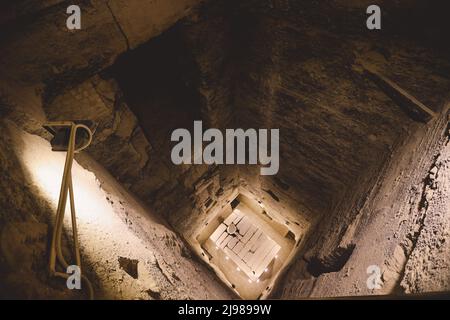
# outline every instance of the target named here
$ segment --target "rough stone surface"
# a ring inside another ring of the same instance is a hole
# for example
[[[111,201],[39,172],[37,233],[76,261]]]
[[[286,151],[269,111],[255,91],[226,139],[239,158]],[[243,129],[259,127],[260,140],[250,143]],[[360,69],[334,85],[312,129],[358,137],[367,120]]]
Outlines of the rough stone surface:
[[[159,297],[165,299],[227,299],[233,297],[205,267],[190,256],[184,242],[173,232],[150,210],[138,202],[99,165],[86,154],[80,160],[88,170],[75,163],[73,169],[75,196],[84,201],[77,201],[78,230],[85,274],[93,284],[96,299],[143,299],[156,298],[149,292],[161,292]],[[64,280],[49,277],[47,270],[47,244],[51,236],[52,222],[57,203],[64,156],[59,153],[52,153],[49,143],[42,138],[25,133],[9,122],[1,120],[1,148],[2,192],[0,198],[0,282],[2,297],[53,299],[86,298],[85,292],[73,292],[66,289]],[[140,261],[138,279],[133,268],[126,268],[131,276],[126,275],[118,256]],[[68,237],[63,240],[64,247],[63,252],[66,257],[71,257],[69,241],[70,232],[66,232]]]
[[[170,299],[183,298],[229,298],[233,297],[192,253],[198,231],[213,213],[223,208],[238,191],[261,203],[301,239],[299,251],[273,296],[285,298],[414,293],[449,290],[448,143],[446,103],[450,86],[450,52],[445,33],[449,28],[442,1],[432,4],[414,0],[404,2],[380,1],[383,11],[383,30],[368,34],[363,21],[368,1],[211,0],[198,7],[200,0],[138,1],[77,1],[83,5],[83,31],[68,32],[65,27],[65,1],[52,0],[40,1],[2,1],[0,55],[0,209],[0,275],[7,297],[83,298],[76,293],[69,294],[45,274],[45,253],[54,207],[38,190],[39,184],[31,179],[33,174],[18,166],[28,140],[48,149],[46,142],[21,130],[49,139],[41,125],[48,120],[91,119],[97,124],[93,145],[77,158],[79,173],[92,183],[92,194],[101,195],[100,204],[116,226],[106,232],[101,224],[84,225],[80,230],[86,241],[87,271],[101,297]],[[280,172],[274,177],[261,177],[258,166],[173,165],[170,159],[170,133],[177,128],[192,128],[193,120],[202,120],[205,127],[280,128]],[[437,114],[428,124],[418,124],[365,75],[362,66],[374,68]],[[139,279],[130,278],[119,266],[118,256],[139,260]],[[374,264],[382,270],[382,289],[367,289],[367,268]],[[126,235],[124,240],[110,230],[120,230]]]
[[[446,183],[435,174],[442,170],[442,179],[445,179],[448,143],[447,111],[427,127],[417,128],[417,132],[394,152],[391,159],[385,166],[361,207],[354,208],[356,214],[349,221],[342,213],[322,225],[310,239],[315,244],[306,244],[307,249],[288,272],[277,295],[283,298],[306,297],[401,294],[408,293],[423,294],[448,290],[448,249],[446,245],[449,236],[447,228],[448,210],[444,210],[448,196]],[[322,257],[333,250],[332,246],[345,246],[351,243],[355,248],[343,266],[337,270],[317,275],[311,274],[306,267],[317,257]],[[370,275],[367,270],[372,265],[380,268],[381,289],[368,289],[367,282]],[[330,230],[338,230],[345,226],[343,233],[334,233]]]
[[[27,123],[30,127],[30,122],[23,119],[29,113],[37,112],[38,106],[60,94],[65,89],[79,84],[111,64],[123,52],[159,34],[172,24],[187,14],[192,6],[199,4],[201,0],[139,1],[107,1],[93,0],[76,2],[82,7],[82,31],[69,31],[66,27],[66,9],[68,5],[66,1],[45,1],[40,4],[33,4],[29,1],[8,1],[1,4],[1,13],[5,12],[5,16],[2,20],[1,42],[2,52],[0,63],[2,67],[2,76],[0,80],[0,96],[14,100],[16,120]],[[146,14],[153,14],[155,19],[146,19]],[[36,124],[33,129],[38,130],[40,126]]]

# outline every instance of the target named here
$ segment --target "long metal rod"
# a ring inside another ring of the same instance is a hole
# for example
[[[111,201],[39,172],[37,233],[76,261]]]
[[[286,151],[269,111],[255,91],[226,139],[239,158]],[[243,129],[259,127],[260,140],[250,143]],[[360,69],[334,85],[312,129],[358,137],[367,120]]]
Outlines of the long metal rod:
[[[66,157],[64,170],[62,180],[60,191],[60,195],[56,214],[54,230],[53,232],[51,245],[50,258],[50,272],[54,274],[56,271],[56,261],[59,244],[61,240],[61,234],[65,210],[67,201],[68,185],[68,177],[71,173],[71,168],[73,163],[74,151],[75,136],[76,132],[75,128],[75,124],[72,124],[70,128],[70,136],[68,145],[68,149]]]
[[[76,215],[75,204],[73,188],[72,176],[70,174],[69,177],[69,194],[70,202],[71,214],[72,228],[74,247],[76,262],[76,263],[80,268],[81,271],[81,261],[79,245],[78,237],[78,233],[76,219]]]
[[[76,215],[72,176],[72,166],[75,152],[83,150],[89,145],[92,140],[92,134],[89,128],[83,125],[78,125],[74,123],[70,123],[70,134],[64,170],[61,184],[60,195],[55,220],[55,224],[53,232],[50,253],[50,259],[49,263],[50,273],[55,276],[61,277],[67,279],[69,275],[66,273],[56,271],[56,259],[65,269],[69,266],[64,257],[62,251],[62,235],[65,211],[67,203],[67,197],[69,194],[70,203],[72,227],[74,247],[74,253],[77,266],[81,269],[81,259],[78,238],[78,233],[76,221]],[[79,128],[85,129],[88,133],[89,137],[87,143],[75,150],[76,137],[76,133]],[[93,299],[93,288],[88,278],[81,274],[81,276],[88,288],[90,299]]]

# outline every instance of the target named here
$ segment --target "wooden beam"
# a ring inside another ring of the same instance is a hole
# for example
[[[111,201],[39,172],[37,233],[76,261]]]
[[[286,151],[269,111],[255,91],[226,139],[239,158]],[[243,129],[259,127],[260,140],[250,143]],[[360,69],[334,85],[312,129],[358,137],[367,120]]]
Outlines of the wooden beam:
[[[426,106],[413,96],[407,92],[395,83],[372,68],[367,67],[363,65],[364,72],[371,80],[377,84],[380,89],[403,109],[413,120],[426,123],[432,119],[436,114],[435,112]]]

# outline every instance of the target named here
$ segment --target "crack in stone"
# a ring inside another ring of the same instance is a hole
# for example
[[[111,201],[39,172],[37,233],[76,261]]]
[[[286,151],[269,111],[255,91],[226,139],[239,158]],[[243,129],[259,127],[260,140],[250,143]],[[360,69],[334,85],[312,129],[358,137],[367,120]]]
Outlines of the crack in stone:
[[[109,3],[109,1],[106,1],[105,3],[107,7],[110,12],[112,17],[116,24],[120,32],[121,33],[125,40],[126,46],[127,47],[126,51],[129,51],[130,49],[130,43],[128,38],[125,32],[116,16],[113,11]]]

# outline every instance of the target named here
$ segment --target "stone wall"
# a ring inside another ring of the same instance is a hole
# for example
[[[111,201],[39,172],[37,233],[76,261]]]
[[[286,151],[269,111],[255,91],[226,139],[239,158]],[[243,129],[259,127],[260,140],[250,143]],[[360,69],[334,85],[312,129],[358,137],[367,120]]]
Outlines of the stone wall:
[[[87,154],[82,154],[72,169],[77,213],[78,234],[84,273],[93,285],[96,299],[229,299],[233,296],[206,267],[193,256],[181,238],[169,228],[152,209],[143,205],[124,188],[100,165]],[[2,298],[38,299],[74,299],[87,298],[86,291],[68,290],[64,279],[51,277],[48,271],[48,253],[64,161],[64,154],[52,152],[49,143],[38,136],[25,133],[9,120],[1,120],[0,157],[2,180],[0,202],[0,282]],[[68,262],[73,261],[71,240],[73,235],[67,223],[63,239],[63,253]],[[133,272],[124,262],[135,263],[137,271]]]
[[[417,127],[415,132],[393,152],[383,169],[379,172],[371,186],[360,193],[366,195],[357,202],[353,195],[346,199],[346,205],[342,206],[328,219],[323,221],[310,238],[299,258],[287,274],[277,294],[281,298],[341,296],[414,293],[419,294],[448,291],[448,282],[446,246],[448,239],[447,214],[442,211],[448,197],[447,184],[445,180],[448,156],[447,152],[448,140],[448,106],[438,118],[425,127]],[[380,289],[370,289],[366,284],[372,272],[367,270],[371,266],[380,267]]]

